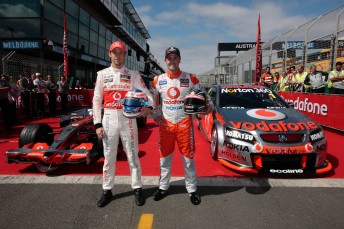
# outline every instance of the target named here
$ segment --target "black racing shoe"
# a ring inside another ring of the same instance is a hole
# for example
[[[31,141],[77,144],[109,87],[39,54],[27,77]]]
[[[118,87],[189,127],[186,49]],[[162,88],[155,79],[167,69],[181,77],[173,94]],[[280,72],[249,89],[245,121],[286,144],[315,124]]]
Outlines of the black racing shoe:
[[[143,197],[142,190],[141,188],[137,188],[139,189],[135,189],[135,202],[137,206],[143,206],[145,203],[145,198]]]
[[[158,201],[166,197],[167,195],[167,190],[157,189],[159,190],[155,192],[153,196],[153,200]]]
[[[190,195],[190,199],[192,203],[192,204],[197,205],[199,205],[201,202],[201,197],[197,194],[195,193],[197,192],[192,192],[194,193],[189,193]]]
[[[102,194],[101,199],[98,201],[97,206],[100,207],[105,207],[108,203],[112,201],[113,197],[112,191],[110,190],[104,190]]]

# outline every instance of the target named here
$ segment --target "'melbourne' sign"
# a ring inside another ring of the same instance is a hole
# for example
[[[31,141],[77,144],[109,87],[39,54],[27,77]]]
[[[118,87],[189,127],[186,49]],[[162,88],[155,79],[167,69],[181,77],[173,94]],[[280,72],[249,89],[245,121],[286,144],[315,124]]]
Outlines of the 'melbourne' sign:
[[[41,48],[41,44],[40,40],[8,40],[4,41],[1,41],[1,47],[4,49],[37,49]]]

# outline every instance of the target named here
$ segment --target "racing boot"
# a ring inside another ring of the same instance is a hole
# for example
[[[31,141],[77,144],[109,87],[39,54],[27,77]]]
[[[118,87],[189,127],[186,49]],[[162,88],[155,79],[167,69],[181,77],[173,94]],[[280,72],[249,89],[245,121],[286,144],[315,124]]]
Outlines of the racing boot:
[[[189,193],[191,202],[193,203],[191,204],[198,205],[201,203],[201,197],[195,192],[191,193]]]
[[[145,198],[143,197],[142,190],[141,188],[137,188],[139,189],[135,189],[135,202],[137,206],[143,206],[145,203]]]
[[[153,196],[153,200],[158,201],[166,197],[167,195],[167,190],[157,189],[159,190],[155,192]]]
[[[103,190],[103,192],[100,200],[98,201],[97,206],[100,207],[104,207],[113,199],[113,195],[111,190]]]

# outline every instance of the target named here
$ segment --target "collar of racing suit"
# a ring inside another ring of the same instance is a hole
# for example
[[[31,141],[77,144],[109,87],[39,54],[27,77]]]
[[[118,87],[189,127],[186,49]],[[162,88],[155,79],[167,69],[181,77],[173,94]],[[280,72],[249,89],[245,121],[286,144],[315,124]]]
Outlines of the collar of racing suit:
[[[112,71],[115,72],[121,72],[122,69],[124,69],[124,65],[123,67],[119,69],[112,66],[110,67],[112,67]]]
[[[173,79],[179,77],[180,73],[181,75],[181,71],[179,68],[178,71],[175,73],[170,72],[172,71],[167,70],[166,75],[171,79]]]

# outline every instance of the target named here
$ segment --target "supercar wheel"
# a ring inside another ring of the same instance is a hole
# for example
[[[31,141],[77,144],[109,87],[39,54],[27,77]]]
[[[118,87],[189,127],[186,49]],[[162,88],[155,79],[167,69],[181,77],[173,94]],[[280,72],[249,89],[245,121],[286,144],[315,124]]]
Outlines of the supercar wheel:
[[[211,141],[211,157],[215,160],[217,160],[218,156],[218,133],[216,127],[213,127]]]
[[[44,142],[50,145],[53,143],[54,139],[54,135],[52,134],[53,130],[52,129],[48,124],[42,123],[37,123],[35,124],[30,124],[24,127],[21,132],[19,138],[19,147],[22,147],[27,144],[31,143]]]

